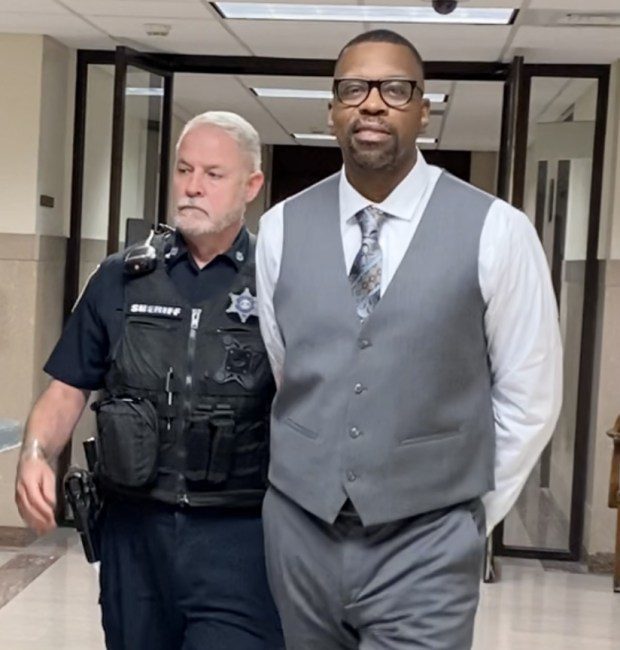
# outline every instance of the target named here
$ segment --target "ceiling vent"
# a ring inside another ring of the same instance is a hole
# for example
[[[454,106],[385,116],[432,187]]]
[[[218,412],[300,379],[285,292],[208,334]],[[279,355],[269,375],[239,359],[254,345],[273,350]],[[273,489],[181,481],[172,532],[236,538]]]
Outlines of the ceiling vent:
[[[145,31],[148,36],[167,37],[171,30],[171,25],[166,24],[154,23],[145,23],[144,26]]]

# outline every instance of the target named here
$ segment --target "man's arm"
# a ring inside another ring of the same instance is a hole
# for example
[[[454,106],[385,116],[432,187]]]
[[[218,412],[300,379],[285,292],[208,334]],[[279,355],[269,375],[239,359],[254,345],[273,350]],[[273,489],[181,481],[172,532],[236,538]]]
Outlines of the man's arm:
[[[547,262],[536,232],[525,214],[497,200],[491,208],[481,238],[480,261],[480,284],[487,306],[485,322],[493,381],[492,396],[496,434],[495,490],[484,497],[488,531],[504,518],[516,501],[530,473],[554,431],[562,401],[562,350],[556,303]]]
[[[98,306],[103,304],[111,314],[117,304],[122,305],[122,268],[109,257],[90,278],[55,348],[45,366],[45,372],[55,378],[35,403],[27,422],[22,450],[18,464],[15,496],[18,509],[24,521],[40,535],[54,528],[55,486],[55,467],[58,456],[67,443],[88,399],[89,391],[100,386],[106,367],[106,360],[109,348],[108,328],[99,315]]]
[[[283,213],[282,204],[277,204],[261,217],[256,253],[256,269],[257,291],[260,329],[268,354],[272,370],[277,385],[279,388],[283,369],[285,348],[275,316],[273,301],[274,290],[279,276],[283,242]]]
[[[39,534],[46,533],[55,527],[54,511],[55,505],[55,464],[60,453],[67,443],[88,399],[89,392],[74,387],[54,379],[34,405],[27,422],[17,472],[15,495],[16,502],[20,514],[29,527]]]

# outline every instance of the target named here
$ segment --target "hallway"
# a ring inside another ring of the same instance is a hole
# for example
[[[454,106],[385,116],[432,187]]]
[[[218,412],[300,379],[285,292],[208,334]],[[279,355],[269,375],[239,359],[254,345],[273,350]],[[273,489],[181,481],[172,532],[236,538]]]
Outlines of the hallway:
[[[501,559],[501,581],[493,585],[484,585],[476,632],[475,650],[616,650],[620,641],[620,594],[612,594],[611,576],[599,576],[581,573],[575,565],[544,566],[536,561]],[[103,648],[103,637],[100,629],[97,602],[97,577],[95,569],[85,562],[75,532],[64,529],[25,548],[5,547],[0,549],[0,648],[11,650],[97,650]]]

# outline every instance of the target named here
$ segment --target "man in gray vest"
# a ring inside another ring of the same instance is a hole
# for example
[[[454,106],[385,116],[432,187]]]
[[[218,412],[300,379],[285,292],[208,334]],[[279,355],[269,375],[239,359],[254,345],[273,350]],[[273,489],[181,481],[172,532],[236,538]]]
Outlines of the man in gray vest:
[[[329,118],[344,157],[344,170],[269,210],[262,219],[257,254],[260,324],[278,387],[272,411],[270,484],[263,508],[269,580],[283,621],[287,650],[398,649],[464,650],[471,647],[486,533],[509,511],[553,430],[561,395],[561,349],[556,306],[546,262],[535,232],[523,213],[426,163],[414,144],[430,118],[421,57],[411,43],[393,32],[380,30],[364,33],[345,45],[337,60]]]

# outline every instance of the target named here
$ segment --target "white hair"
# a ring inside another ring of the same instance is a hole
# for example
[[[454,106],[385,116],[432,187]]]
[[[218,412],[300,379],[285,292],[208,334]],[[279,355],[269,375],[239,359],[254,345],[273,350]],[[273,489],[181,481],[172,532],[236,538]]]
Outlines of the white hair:
[[[194,117],[186,123],[176,144],[176,151],[177,155],[182,140],[190,131],[199,126],[208,125],[220,128],[233,137],[243,151],[249,155],[253,171],[261,171],[261,151],[259,135],[256,130],[247,120],[235,113],[224,111],[208,111]]]

